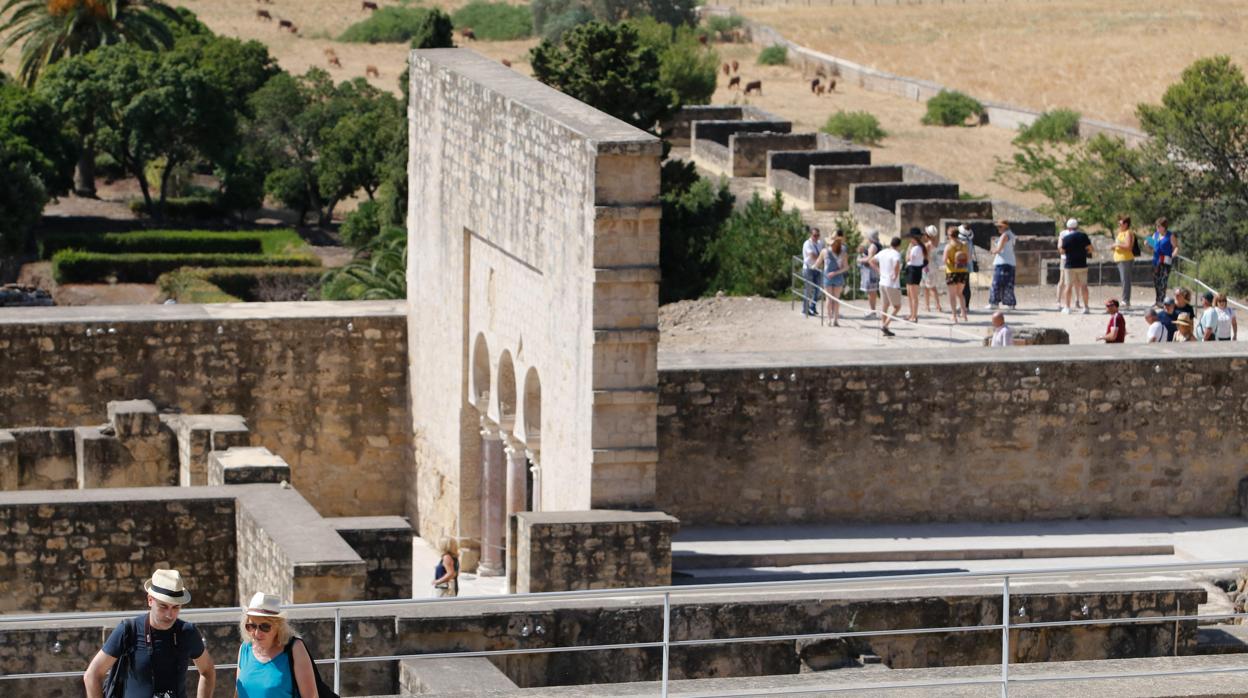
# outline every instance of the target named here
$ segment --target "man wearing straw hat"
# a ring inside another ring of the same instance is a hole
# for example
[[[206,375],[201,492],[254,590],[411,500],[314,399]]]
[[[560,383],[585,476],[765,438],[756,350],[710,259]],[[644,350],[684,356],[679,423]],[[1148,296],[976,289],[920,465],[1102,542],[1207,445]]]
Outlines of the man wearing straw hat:
[[[148,613],[122,621],[113,631],[101,650],[92,660],[84,675],[87,698],[104,698],[106,678],[116,687],[109,694],[124,698],[186,698],[186,669],[193,661],[199,673],[197,698],[209,698],[213,692],[215,681],[215,666],[199,632],[193,624],[178,619],[179,611],[191,598],[178,571],[158,569],[142,584],[147,596]]]

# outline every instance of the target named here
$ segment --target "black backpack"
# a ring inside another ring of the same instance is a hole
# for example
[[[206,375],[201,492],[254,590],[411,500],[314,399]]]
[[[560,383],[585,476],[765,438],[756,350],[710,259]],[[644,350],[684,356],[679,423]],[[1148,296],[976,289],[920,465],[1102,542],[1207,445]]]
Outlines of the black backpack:
[[[122,636],[122,654],[117,659],[109,671],[103,683],[103,698],[124,698],[130,668],[134,661],[134,655],[137,645],[136,636],[137,632],[134,627],[134,619],[128,619],[123,623]]]
[[[1132,240],[1131,251],[1133,257],[1138,257],[1141,252],[1138,236],[1132,233]]]
[[[292,637],[286,645],[285,649],[291,665],[292,683],[292,698],[301,698],[297,683],[294,679],[294,672],[293,647],[296,642],[302,642],[311,660],[318,698],[339,698],[338,694],[333,691],[322,679],[316,664],[316,658],[311,652],[307,642],[302,640],[302,638]]]

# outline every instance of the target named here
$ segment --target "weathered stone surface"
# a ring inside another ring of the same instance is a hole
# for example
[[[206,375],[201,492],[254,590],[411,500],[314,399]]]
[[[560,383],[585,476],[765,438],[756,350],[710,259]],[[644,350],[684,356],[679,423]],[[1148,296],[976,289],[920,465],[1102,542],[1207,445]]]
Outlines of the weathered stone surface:
[[[326,515],[404,513],[404,484],[411,463],[409,445],[411,426],[407,405],[406,302],[382,302],[253,304],[29,308],[9,308],[0,319],[0,344],[5,350],[6,370],[22,379],[0,382],[0,427],[70,427],[104,423],[106,403],[120,396],[143,396],[158,406],[190,414],[232,414],[245,416],[256,440],[286,457],[293,469],[294,483]]]
[[[1248,431],[1248,414],[1237,408],[1248,396],[1248,361],[1230,344],[1165,349],[1150,345],[1018,347],[1006,352],[985,348],[966,349],[954,360],[933,361],[927,352],[899,352],[892,357],[837,365],[748,363],[735,358],[698,357],[703,370],[662,370],[660,386],[659,505],[688,525],[852,521],[858,522],[995,521],[1097,517],[1234,516],[1240,512],[1237,487],[1248,471],[1244,445],[1237,439],[1201,437],[1176,425],[1190,424],[1193,404],[1220,415],[1219,434]],[[695,394],[684,389],[695,382],[705,387]]]
[[[172,429],[177,439],[179,482],[182,486],[207,484],[207,473],[208,455],[213,451],[223,451],[233,447],[250,445],[250,432],[243,417],[238,415],[176,415],[162,415],[162,420]]]
[[[10,491],[17,490],[71,489],[77,488],[77,475],[74,429],[38,428],[23,428],[5,431],[12,439],[9,446],[0,443],[0,490]]]
[[[1070,345],[1069,334],[1066,330],[1058,328],[1023,327],[1014,329],[1014,338],[1016,342],[1021,342],[1025,345]],[[983,346],[991,346],[991,336],[985,338]]]
[[[661,513],[652,513],[596,510],[581,512],[521,512],[516,514],[515,555],[517,570],[514,590],[518,593],[625,587],[662,586],[671,584],[671,539],[680,524],[675,518]]]
[[[161,423],[155,404],[148,400],[137,400],[113,401],[107,402],[106,411],[108,421],[112,426],[117,437],[122,439],[134,437],[151,436],[155,435],[160,431]]]
[[[456,659],[407,659],[399,662],[399,689],[403,695],[438,695],[457,692],[478,693],[483,691],[516,690],[517,686],[486,657]]]
[[[234,447],[223,451],[214,451],[208,456],[207,484],[211,486],[220,485],[291,482],[291,469],[284,459],[263,447]]]
[[[361,558],[366,566],[364,598],[372,600],[412,598],[413,577],[413,533],[410,523],[402,517],[390,516],[336,518],[326,520]]]

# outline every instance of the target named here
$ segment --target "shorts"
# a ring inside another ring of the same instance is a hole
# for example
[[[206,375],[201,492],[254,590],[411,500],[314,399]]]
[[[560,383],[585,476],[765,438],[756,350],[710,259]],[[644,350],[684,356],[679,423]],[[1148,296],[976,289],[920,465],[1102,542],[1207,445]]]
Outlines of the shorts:
[[[884,286],[880,286],[880,291],[883,304],[887,306],[892,306],[899,307],[901,304],[901,292],[900,288]]]
[[[946,274],[946,282],[948,285],[965,284],[969,282],[969,273],[964,271],[962,272],[951,272]]]
[[[1073,285],[1087,285],[1088,275],[1088,268],[1082,268],[1068,269],[1064,270],[1066,283]]]
[[[912,285],[917,286],[922,283],[924,266],[907,266],[905,270],[905,281],[906,285]]]
[[[843,287],[846,285],[845,278],[845,273],[840,273],[826,274],[824,284],[827,288]]]

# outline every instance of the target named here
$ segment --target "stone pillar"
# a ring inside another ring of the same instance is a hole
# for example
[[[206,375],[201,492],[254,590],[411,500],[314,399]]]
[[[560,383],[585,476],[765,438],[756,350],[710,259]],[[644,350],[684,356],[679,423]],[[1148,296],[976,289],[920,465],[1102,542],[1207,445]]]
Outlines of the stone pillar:
[[[541,497],[542,489],[542,485],[541,470],[539,460],[539,452],[535,450],[528,450],[526,453],[527,459],[533,464],[528,468],[532,474],[532,511],[542,511],[542,501]]]
[[[482,443],[481,524],[481,556],[477,571],[480,576],[499,576],[504,572],[506,496],[507,484],[506,463],[502,435],[496,424],[482,420]]]
[[[527,462],[526,451],[523,445],[508,438],[505,450],[507,461],[506,498],[506,514],[508,518],[515,513],[527,510]]]

